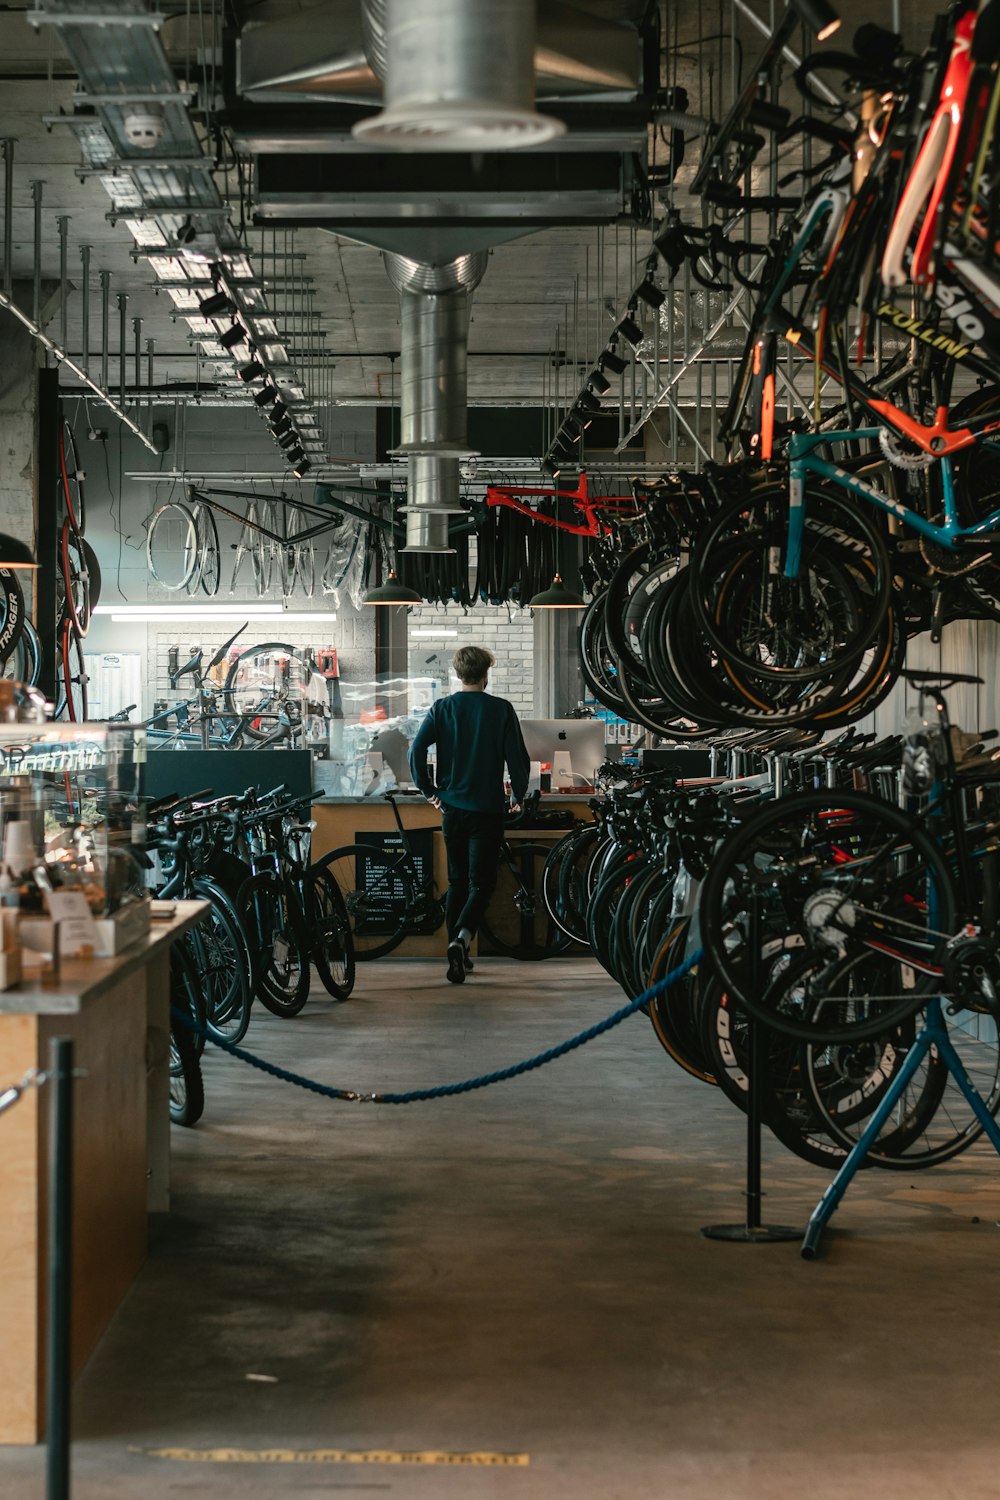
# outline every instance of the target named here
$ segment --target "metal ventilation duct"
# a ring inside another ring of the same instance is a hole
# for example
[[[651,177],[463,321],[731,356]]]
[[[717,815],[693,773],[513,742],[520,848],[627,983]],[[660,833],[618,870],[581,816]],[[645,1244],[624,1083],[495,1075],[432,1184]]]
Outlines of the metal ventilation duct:
[[[460,501],[460,461],[470,455],[467,437],[467,343],[471,294],[486,271],[487,255],[483,251],[437,267],[395,255],[385,255],[386,270],[401,296],[401,445],[396,451],[408,458],[408,503],[405,509],[407,552],[449,552],[448,516],[464,513]]]
[[[386,75],[385,0],[375,0],[362,8],[360,27],[347,8],[325,2],[263,24],[251,19],[241,33],[238,45],[239,90],[246,98],[259,100],[302,99],[378,104]],[[601,16],[560,0],[539,0],[534,28],[534,53],[527,66],[534,79],[530,99],[584,99],[633,98],[641,86],[640,42],[635,26],[619,19]],[[473,13],[481,8],[471,2],[456,9]],[[506,18],[508,8],[499,2],[494,8]],[[428,141],[419,141],[420,149],[432,149]],[[523,80],[517,92],[526,98]],[[409,15],[411,8],[404,0],[403,8]],[[426,6],[412,6],[422,14]]]
[[[536,113],[534,103],[535,0],[385,0],[364,0],[362,11],[368,61],[385,85],[385,109],[379,114],[361,121],[352,128],[355,137],[371,144],[403,150],[498,150],[540,145],[564,133],[562,122]]]

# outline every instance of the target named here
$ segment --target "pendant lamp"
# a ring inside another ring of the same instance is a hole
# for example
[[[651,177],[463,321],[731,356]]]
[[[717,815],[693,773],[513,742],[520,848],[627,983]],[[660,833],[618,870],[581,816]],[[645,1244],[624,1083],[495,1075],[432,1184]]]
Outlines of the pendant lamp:
[[[554,499],[554,518],[557,524],[555,547],[555,568],[553,580],[548,588],[540,592],[530,599],[528,607],[534,609],[582,609],[586,607],[583,598],[564,584],[559,569],[560,542],[559,513],[559,494],[557,489]]]
[[[391,570],[383,583],[375,588],[369,590],[364,600],[364,605],[383,606],[418,605],[424,602],[422,596],[415,591],[401,584],[397,577],[395,570]]]

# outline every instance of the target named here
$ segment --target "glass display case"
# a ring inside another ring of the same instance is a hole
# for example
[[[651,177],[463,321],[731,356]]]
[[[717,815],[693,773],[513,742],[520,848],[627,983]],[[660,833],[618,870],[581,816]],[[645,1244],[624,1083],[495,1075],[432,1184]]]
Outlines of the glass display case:
[[[149,917],[141,863],[135,856],[135,847],[145,841],[139,781],[145,756],[145,729],[140,724],[96,723],[0,723],[0,898],[6,906],[18,906],[23,917],[35,911],[43,917],[53,892],[81,894],[98,928],[96,952],[116,952],[122,945],[112,929],[127,928],[130,942]]]

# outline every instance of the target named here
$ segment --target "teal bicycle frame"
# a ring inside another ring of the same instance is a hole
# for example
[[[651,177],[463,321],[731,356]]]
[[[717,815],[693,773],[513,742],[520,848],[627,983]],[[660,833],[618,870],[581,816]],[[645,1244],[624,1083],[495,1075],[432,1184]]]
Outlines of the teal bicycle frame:
[[[929,520],[903,502],[895,500],[873,485],[828,460],[818,457],[815,450],[832,442],[877,441],[881,430],[878,426],[814,434],[795,434],[787,442],[790,463],[788,540],[784,572],[790,579],[798,576],[805,523],[805,482],[810,475],[828,481],[902,521],[908,527],[948,550],[958,550],[964,542],[974,543],[977,538],[987,536],[994,540],[1000,527],[1000,508],[970,527],[963,527],[958,520],[951,460],[945,457],[940,460],[944,521],[940,524]]]

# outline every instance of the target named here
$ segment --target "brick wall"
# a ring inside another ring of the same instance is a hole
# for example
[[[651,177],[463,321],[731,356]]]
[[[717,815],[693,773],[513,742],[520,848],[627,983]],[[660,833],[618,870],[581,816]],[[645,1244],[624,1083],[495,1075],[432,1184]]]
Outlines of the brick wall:
[[[424,605],[410,614],[408,648],[409,674],[414,683],[414,698],[420,690],[419,679],[429,677],[436,681],[438,694],[453,691],[458,684],[450,671],[450,661],[455,650],[464,645],[479,645],[492,652],[497,663],[490,675],[490,692],[510,700],[520,718],[532,718],[535,711],[533,650],[534,630],[531,611],[479,604],[465,615],[460,609]],[[423,636],[422,631],[456,632],[452,635],[439,634]]]

